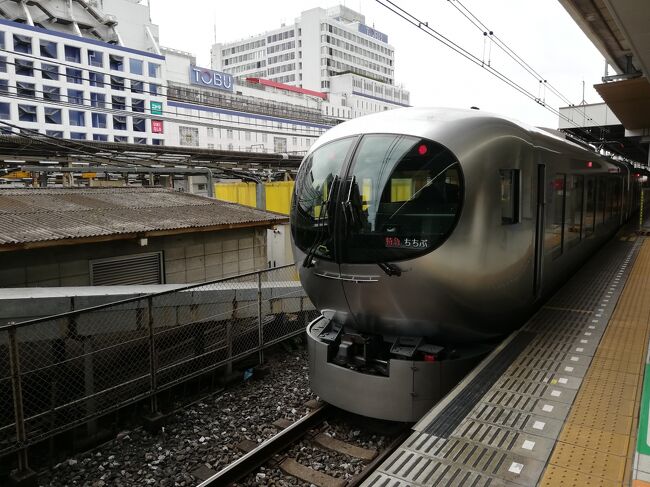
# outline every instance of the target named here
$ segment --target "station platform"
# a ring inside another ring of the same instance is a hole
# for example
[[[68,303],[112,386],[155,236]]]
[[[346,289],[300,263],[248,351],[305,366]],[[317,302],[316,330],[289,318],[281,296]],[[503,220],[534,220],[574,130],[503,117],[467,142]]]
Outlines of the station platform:
[[[650,238],[625,233],[612,240],[581,269],[519,330],[509,337],[449,394],[415,425],[409,438],[363,483],[364,487],[451,486],[604,486],[650,486],[650,445],[648,417],[650,386],[648,375],[648,339],[650,331]]]

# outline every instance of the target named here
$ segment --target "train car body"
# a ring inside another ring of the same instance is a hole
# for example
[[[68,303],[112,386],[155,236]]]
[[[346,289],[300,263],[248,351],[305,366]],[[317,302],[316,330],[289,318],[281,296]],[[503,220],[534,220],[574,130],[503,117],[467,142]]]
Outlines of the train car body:
[[[629,168],[551,133],[490,114],[472,110],[409,108],[354,119],[331,129],[312,146],[298,173],[291,211],[291,227],[297,266],[304,288],[323,316],[308,326],[312,389],[328,402],[360,414],[412,422],[433,405],[497,340],[513,330],[618,229],[634,209],[636,185]]]

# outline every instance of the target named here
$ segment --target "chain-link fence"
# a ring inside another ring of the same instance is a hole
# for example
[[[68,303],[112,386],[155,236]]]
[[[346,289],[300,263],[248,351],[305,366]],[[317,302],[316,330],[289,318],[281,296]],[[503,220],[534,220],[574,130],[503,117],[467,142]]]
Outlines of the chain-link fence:
[[[26,462],[25,448],[48,437],[131,403],[148,397],[152,398],[152,412],[156,412],[156,393],[219,367],[229,368],[234,360],[263,350],[267,346],[302,333],[307,323],[317,314],[301,286],[294,266],[286,266],[180,288],[173,291],[143,296],[48,317],[0,327],[0,456],[19,450],[19,463]]]

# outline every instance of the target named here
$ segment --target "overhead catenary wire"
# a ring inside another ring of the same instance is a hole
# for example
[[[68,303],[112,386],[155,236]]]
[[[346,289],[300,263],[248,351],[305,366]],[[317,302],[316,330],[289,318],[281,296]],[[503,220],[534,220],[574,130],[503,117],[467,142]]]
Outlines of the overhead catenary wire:
[[[81,150],[79,151],[91,157],[95,160],[104,160],[115,166],[123,168],[128,172],[128,168],[139,167],[160,169],[165,162],[157,159],[151,159],[143,160],[134,154],[123,155],[121,160],[108,157],[101,154]],[[215,171],[227,175],[259,182],[259,177],[248,174],[240,170],[231,169],[220,166],[216,167],[209,166],[216,163],[205,161],[201,161],[201,165],[206,168],[206,172],[211,171]],[[5,121],[0,120],[0,124],[14,128],[18,128],[34,135],[38,136],[40,142],[60,148],[65,149],[69,149],[69,147],[58,143],[61,139],[45,136],[33,130],[20,127]],[[34,142],[34,138],[24,133],[12,134],[28,141],[28,145]],[[173,167],[177,167],[177,165],[189,165],[188,161],[175,161]],[[66,138],[65,143],[76,142]],[[146,164],[148,161],[156,164]],[[50,141],[46,139],[54,139],[54,141]],[[133,159],[137,159],[135,165]],[[171,166],[163,166],[162,168],[167,167]]]
[[[496,45],[507,55],[540,83],[540,89],[545,90],[547,88],[564,103],[570,108],[576,108],[574,103],[567,97],[557,89],[542,75],[537,71],[511,48],[483,22],[468,8],[459,0],[448,0],[449,3],[457,10],[471,23],[485,35],[494,39]],[[545,95],[540,95],[540,99],[545,99]]]
[[[571,124],[589,136],[590,134],[571,119],[547,104],[542,102],[532,93],[492,66],[488,66],[479,58],[436,30],[429,26],[428,22],[423,21],[414,15],[399,6],[390,0],[374,0],[378,3],[411,24],[463,57],[485,70],[528,98],[535,102],[547,110]]]

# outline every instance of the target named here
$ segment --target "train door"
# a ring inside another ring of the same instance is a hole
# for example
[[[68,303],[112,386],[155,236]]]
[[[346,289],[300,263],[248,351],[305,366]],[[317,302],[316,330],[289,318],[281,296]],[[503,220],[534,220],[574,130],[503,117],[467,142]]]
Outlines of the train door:
[[[546,200],[546,168],[544,164],[537,164],[536,204],[535,249],[534,262],[534,267],[533,290],[535,299],[541,297],[544,248],[545,214]]]

